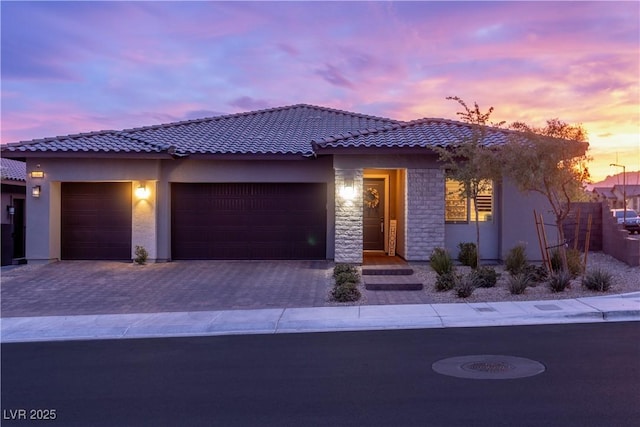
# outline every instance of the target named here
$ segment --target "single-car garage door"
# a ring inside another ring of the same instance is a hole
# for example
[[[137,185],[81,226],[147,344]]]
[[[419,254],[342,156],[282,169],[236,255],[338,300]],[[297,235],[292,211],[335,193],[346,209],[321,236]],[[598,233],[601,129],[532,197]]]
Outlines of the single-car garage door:
[[[110,182],[88,183],[74,183],[61,183],[61,258],[69,260],[79,260],[83,259],[94,260],[131,260],[132,205],[131,190],[131,183],[114,183]]]
[[[326,259],[326,184],[320,183],[173,183],[172,188],[172,259]]]

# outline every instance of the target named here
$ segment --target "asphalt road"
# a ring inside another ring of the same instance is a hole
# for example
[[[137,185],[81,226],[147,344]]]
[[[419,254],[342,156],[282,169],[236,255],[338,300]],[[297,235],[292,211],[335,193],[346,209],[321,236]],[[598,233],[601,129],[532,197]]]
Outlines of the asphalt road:
[[[640,419],[640,322],[612,323],[334,333],[235,336],[159,339],[6,344],[1,347],[2,425],[119,426],[468,426],[637,426]],[[443,358],[480,354],[517,356],[541,362],[547,368],[542,374],[520,379],[461,379],[434,373],[431,364]]]

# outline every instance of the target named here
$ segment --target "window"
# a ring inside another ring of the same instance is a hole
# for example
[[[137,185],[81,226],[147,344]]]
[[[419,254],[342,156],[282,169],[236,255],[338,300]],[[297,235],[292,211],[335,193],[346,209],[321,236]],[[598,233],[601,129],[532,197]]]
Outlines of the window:
[[[460,193],[463,183],[452,179],[447,179],[445,185],[445,221],[449,223],[466,223],[470,221],[475,221],[475,213],[471,199],[462,197]],[[478,213],[479,221],[492,221],[493,217],[493,186],[490,182],[489,188],[478,196]]]

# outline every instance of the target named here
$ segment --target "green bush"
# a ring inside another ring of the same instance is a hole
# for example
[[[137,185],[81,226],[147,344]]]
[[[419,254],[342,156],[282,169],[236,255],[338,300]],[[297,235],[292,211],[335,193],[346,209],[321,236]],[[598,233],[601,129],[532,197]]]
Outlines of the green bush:
[[[478,287],[489,288],[493,287],[496,285],[499,275],[493,267],[485,266],[479,267],[471,273],[474,277],[475,280]]]
[[[148,258],[148,252],[143,246],[137,245],[135,247],[135,256],[134,260],[137,264],[141,265],[145,264]]]
[[[339,274],[335,277],[335,281],[336,285],[341,285],[345,283],[352,283],[356,284],[359,283],[360,278],[357,272],[343,272]]]
[[[333,277],[336,278],[339,274],[344,273],[357,273],[357,269],[355,266],[348,264],[344,263],[340,263],[335,265],[333,272]]]
[[[509,272],[512,275],[516,275],[524,272],[528,265],[528,262],[526,256],[526,247],[524,244],[520,244],[510,249],[505,259],[505,270]]]
[[[469,266],[475,269],[477,266],[477,249],[475,243],[467,242],[462,242],[458,244],[459,251],[458,258],[462,265]]]
[[[528,286],[530,285],[530,280],[529,276],[523,273],[514,275],[510,275],[507,285],[510,293],[516,295],[523,294]]]
[[[585,288],[592,291],[606,292],[612,285],[613,278],[611,274],[604,270],[599,269],[595,269],[588,272],[583,276],[581,284]]]
[[[435,289],[439,292],[448,291],[454,288],[460,278],[452,271],[441,274],[437,277],[435,285]]]
[[[570,286],[572,278],[572,273],[565,271],[562,270],[555,272],[550,275],[548,283],[549,287],[552,292],[563,292],[566,288]]]
[[[474,274],[470,272],[470,274],[464,276],[460,278],[455,285],[454,290],[456,294],[459,298],[466,298],[472,295],[473,291],[478,287],[476,278]]]
[[[573,279],[582,273],[582,269],[581,254],[579,250],[566,248],[567,261],[569,273]],[[551,253],[551,262],[552,268],[554,272],[559,272],[562,268],[562,261],[559,249],[554,249]]]
[[[445,249],[441,248],[435,248],[430,257],[430,265],[435,272],[440,275],[453,272],[453,263],[450,255]]]
[[[332,300],[339,302],[350,302],[360,300],[361,294],[356,284],[349,282],[334,287],[331,292],[331,296]]]

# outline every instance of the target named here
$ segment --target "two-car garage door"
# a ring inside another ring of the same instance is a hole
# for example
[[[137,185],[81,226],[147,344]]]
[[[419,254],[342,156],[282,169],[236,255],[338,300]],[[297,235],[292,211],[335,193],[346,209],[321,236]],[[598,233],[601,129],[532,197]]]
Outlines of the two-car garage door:
[[[173,183],[172,188],[172,259],[326,259],[326,184],[320,183]]]

